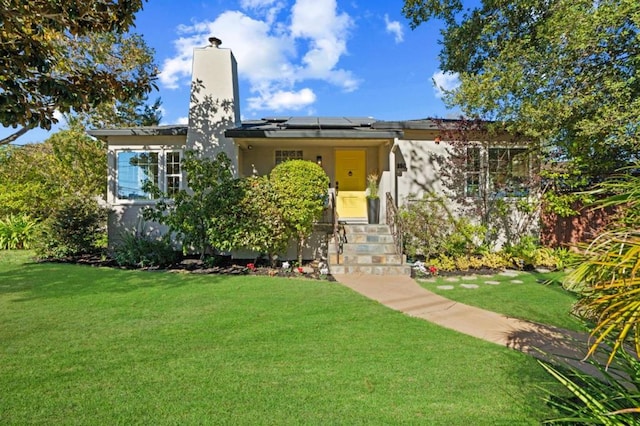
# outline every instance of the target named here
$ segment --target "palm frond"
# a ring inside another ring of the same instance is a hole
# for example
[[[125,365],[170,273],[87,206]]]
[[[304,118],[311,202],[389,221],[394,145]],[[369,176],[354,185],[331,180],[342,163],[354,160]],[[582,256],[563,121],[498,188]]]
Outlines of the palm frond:
[[[640,346],[640,233],[636,231],[604,232],[586,248],[587,260],[573,271],[567,278],[565,286],[580,293],[581,297],[576,306],[577,310],[597,322],[591,333],[592,342],[586,357],[592,356],[605,340],[611,339],[613,343],[607,365],[611,363],[615,355],[628,343],[632,342],[637,351]]]

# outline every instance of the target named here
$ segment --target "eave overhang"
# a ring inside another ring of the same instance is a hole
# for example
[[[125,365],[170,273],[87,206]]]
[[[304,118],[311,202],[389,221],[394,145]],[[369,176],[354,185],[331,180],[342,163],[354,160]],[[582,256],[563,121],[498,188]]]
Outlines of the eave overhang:
[[[232,138],[249,138],[253,139],[270,138],[286,139],[290,138],[333,139],[388,139],[401,138],[403,134],[400,130],[367,130],[345,129],[256,129],[236,128],[225,131],[225,136]]]
[[[100,139],[112,136],[186,136],[188,127],[187,125],[168,125],[166,126],[132,127],[118,128],[92,129],[87,131],[88,134]]]

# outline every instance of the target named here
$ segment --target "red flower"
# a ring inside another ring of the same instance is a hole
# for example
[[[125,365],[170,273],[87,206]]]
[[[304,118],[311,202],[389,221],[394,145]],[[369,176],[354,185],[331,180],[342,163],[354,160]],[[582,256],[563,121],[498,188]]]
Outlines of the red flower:
[[[429,271],[432,275],[436,275],[438,270],[435,266],[431,266],[429,267]]]
[[[303,273],[303,268],[301,267],[299,267],[297,268],[299,273]]]
[[[246,267],[252,271],[254,271],[256,268],[254,263],[248,263]]]

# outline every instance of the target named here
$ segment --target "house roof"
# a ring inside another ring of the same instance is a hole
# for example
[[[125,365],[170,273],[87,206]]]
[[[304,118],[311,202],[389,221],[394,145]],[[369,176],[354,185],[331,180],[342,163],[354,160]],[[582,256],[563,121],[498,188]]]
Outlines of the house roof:
[[[188,125],[165,125],[164,126],[130,127],[97,129],[88,130],[88,134],[97,138],[111,136],[172,136],[187,135]]]
[[[377,129],[388,129],[386,130],[395,129],[404,130],[408,129],[417,130],[440,130],[439,121],[442,122],[443,120],[438,121],[431,119],[418,119],[414,120],[388,121],[377,121],[373,123],[373,127]]]
[[[235,138],[322,138],[369,139],[383,139],[402,138],[404,130],[432,130],[436,131],[446,129],[455,130],[460,120],[450,119],[424,119],[393,121],[380,121],[370,117],[303,117],[276,116],[255,120],[243,121],[240,126],[225,130],[225,136]],[[186,135],[189,127],[185,125],[174,125],[94,129],[87,132],[94,137],[123,136],[159,136]]]
[[[402,136],[401,129],[377,128],[373,127],[377,120],[369,117],[269,117],[258,120],[243,121],[240,126],[225,131],[225,136],[235,138],[324,138],[375,139],[388,139]]]

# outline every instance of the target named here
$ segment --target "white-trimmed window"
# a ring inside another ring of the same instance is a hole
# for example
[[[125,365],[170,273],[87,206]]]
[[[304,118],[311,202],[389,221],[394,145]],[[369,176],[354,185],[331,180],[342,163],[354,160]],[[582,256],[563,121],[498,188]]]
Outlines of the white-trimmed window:
[[[166,189],[166,193],[171,197],[175,195],[181,188],[182,175],[181,170],[181,153],[177,151],[166,152],[166,171],[165,175]]]
[[[159,187],[161,191],[174,195],[181,187],[182,182],[181,163],[182,155],[180,151],[168,150],[148,150],[144,151],[125,150],[116,152],[116,198],[120,200],[152,200],[154,195],[144,190],[145,183],[149,182]]]
[[[480,148],[474,147],[468,147],[466,150],[466,176],[465,195],[468,197],[478,197],[480,194],[481,186],[483,181],[482,176],[482,160]]]
[[[295,159],[303,159],[303,150],[275,150],[275,166],[285,161]]]
[[[468,147],[466,150],[465,195],[469,197],[479,197],[484,192],[500,197],[516,197],[528,195],[528,185],[531,174],[531,157],[527,148],[501,147],[482,148],[478,147]]]

